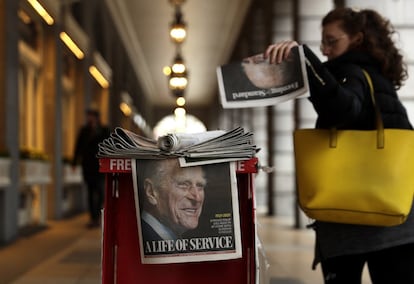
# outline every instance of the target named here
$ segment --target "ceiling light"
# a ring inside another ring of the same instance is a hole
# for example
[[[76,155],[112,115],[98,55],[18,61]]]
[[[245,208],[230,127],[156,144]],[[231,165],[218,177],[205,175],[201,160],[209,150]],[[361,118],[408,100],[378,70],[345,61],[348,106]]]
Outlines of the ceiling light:
[[[40,3],[36,0],[27,0],[36,11],[43,19],[48,25],[53,25],[54,21],[54,20],[52,17]]]
[[[124,115],[128,117],[131,116],[132,112],[132,110],[130,106],[126,103],[125,102],[121,102],[119,106],[121,111],[122,111]]]
[[[60,38],[78,59],[82,59],[84,58],[84,54],[82,51],[78,46],[66,32],[61,32],[60,34]]]
[[[171,72],[169,76],[169,87],[173,92],[173,94],[177,97],[182,97],[185,89],[186,88],[188,83],[187,70],[182,57],[178,52],[171,67]]]
[[[182,75],[178,74],[173,74],[170,76],[169,83],[170,89],[173,91],[184,91],[188,83],[188,81],[186,77]]]
[[[175,61],[171,68],[171,71],[174,73],[185,73],[186,69],[186,67],[183,62]]]
[[[163,71],[164,75],[169,76],[171,73],[171,67],[169,66],[165,66],[164,68],[163,66]]]
[[[178,109],[177,107],[174,111],[174,115],[177,117],[185,117],[186,113],[186,110],[183,108],[178,107]]]
[[[89,67],[89,71],[90,73],[101,86],[103,88],[107,88],[109,87],[109,83],[108,81],[103,75],[96,67],[96,66],[93,65]]]
[[[176,102],[177,106],[181,107],[185,105],[186,101],[184,97],[178,97],[176,100]]]
[[[171,73],[178,73],[182,74],[186,73],[186,67],[184,63],[184,61],[180,53],[177,53],[176,57],[175,58],[172,66],[171,67]]]
[[[170,77],[169,82],[170,89],[174,90],[178,89],[179,90],[184,90],[186,87],[188,83],[187,77],[183,74],[176,73],[172,73]]]
[[[180,6],[177,5],[175,9],[175,17],[173,22],[171,23],[170,28],[170,36],[173,42],[177,43],[181,43],[185,40],[187,33],[186,27],[186,23],[182,20],[183,16],[181,12]]]
[[[183,15],[181,11],[181,6],[186,0],[169,0],[170,3],[174,5],[175,11],[173,22],[170,25],[170,36],[172,40],[176,45],[176,55],[174,61],[172,65],[163,69],[164,74],[169,77],[169,87],[173,95],[177,98],[182,98],[184,101],[181,100],[180,102],[183,106],[185,104],[184,95],[184,91],[187,87],[188,83],[187,69],[183,59],[180,53],[181,49],[181,43],[185,40],[187,33],[186,28],[186,24],[183,20]]]

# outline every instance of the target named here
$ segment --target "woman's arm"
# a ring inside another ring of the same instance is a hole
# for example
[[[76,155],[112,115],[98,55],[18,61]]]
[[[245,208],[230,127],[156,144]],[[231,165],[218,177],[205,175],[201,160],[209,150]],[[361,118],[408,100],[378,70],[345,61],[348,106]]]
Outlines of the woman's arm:
[[[318,115],[319,126],[324,127],[346,127],[354,122],[360,115],[364,101],[369,98],[369,94],[365,78],[360,67],[353,64],[344,64],[339,71],[333,75],[330,71],[310,49],[305,45],[303,45],[306,61],[306,65],[310,90],[310,99]],[[298,46],[297,41],[283,41],[283,42],[272,44],[265,51],[264,56],[269,59],[270,63],[278,64],[288,57],[292,48]]]

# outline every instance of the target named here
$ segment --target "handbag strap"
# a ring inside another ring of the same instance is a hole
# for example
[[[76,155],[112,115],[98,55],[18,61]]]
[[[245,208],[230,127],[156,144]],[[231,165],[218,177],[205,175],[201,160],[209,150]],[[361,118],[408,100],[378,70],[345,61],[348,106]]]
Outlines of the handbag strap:
[[[384,148],[384,127],[379,107],[376,102],[375,97],[375,93],[372,80],[371,77],[368,72],[364,69],[362,69],[365,78],[366,78],[370,91],[370,95],[375,111],[376,118],[377,138],[377,148],[380,149]],[[337,129],[335,128],[331,128],[330,135],[330,147],[334,149],[337,145]]]
[[[369,86],[371,99],[375,110],[376,117],[377,137],[377,148],[381,149],[384,148],[384,127],[383,122],[378,104],[376,102],[374,89],[371,77],[368,72],[364,69],[362,69],[364,75],[367,81]]]

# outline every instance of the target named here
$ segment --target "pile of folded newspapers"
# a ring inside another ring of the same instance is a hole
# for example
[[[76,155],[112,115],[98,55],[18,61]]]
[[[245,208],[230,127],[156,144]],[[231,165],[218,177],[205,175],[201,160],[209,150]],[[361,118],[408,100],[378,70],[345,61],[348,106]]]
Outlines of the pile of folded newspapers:
[[[180,158],[183,163],[197,163],[204,164],[225,161],[245,160],[254,157],[258,149],[253,143],[253,134],[249,132],[245,132],[243,128],[238,127],[229,131],[219,130],[209,131],[198,133],[178,133],[161,136],[156,139],[152,139],[138,135],[128,130],[119,127],[114,130],[111,136],[100,143],[99,148],[98,157],[116,157],[140,159],[153,159]]]

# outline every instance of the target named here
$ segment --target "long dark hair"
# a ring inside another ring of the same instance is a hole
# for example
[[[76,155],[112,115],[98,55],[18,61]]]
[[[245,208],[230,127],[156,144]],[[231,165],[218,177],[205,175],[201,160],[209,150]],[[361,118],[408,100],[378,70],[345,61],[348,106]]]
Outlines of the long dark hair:
[[[348,35],[353,36],[360,32],[363,34],[363,40],[351,47],[351,49],[366,52],[372,56],[380,63],[382,74],[392,82],[397,90],[402,86],[404,80],[408,79],[407,67],[403,60],[403,56],[393,42],[392,37],[396,32],[390,21],[381,16],[378,12],[368,9],[358,11],[350,8],[338,8],[328,13],[322,20],[322,27],[335,21],[339,21],[342,28]]]

